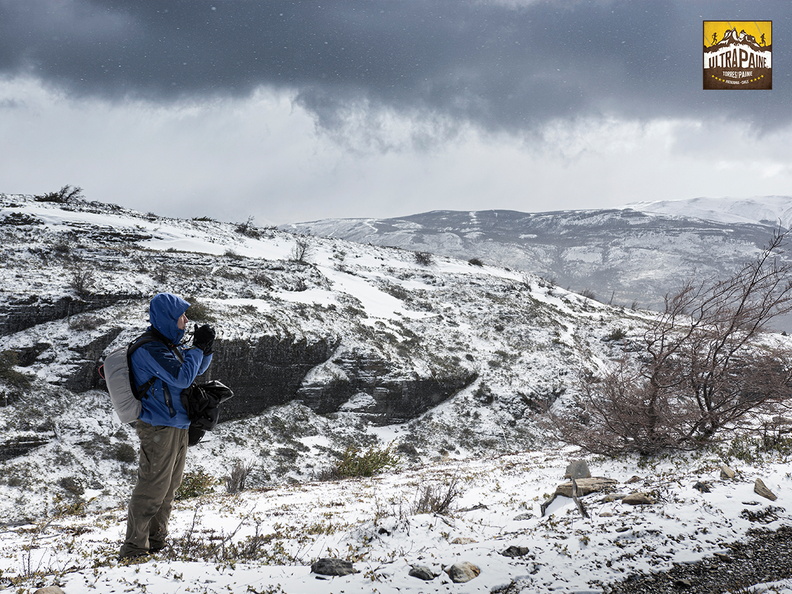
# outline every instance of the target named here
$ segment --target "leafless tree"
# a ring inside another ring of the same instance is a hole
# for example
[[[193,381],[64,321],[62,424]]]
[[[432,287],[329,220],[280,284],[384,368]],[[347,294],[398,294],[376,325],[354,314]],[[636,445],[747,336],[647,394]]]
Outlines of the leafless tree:
[[[581,380],[581,393],[572,409],[552,416],[563,439],[593,452],[608,454],[632,451],[648,454],[668,448],[693,448],[714,438],[719,431],[744,419],[748,413],[759,411],[792,395],[792,350],[762,339],[768,324],[778,316],[792,311],[792,264],[779,258],[787,233],[778,231],[754,260],[726,279],[713,282],[688,283],[677,293],[666,296],[664,310],[650,325],[644,334],[635,360],[621,360],[613,369],[598,377],[590,375]]]
[[[308,239],[302,237],[298,237],[293,248],[291,258],[294,261],[302,263],[306,263],[308,258],[312,252],[312,246]]]

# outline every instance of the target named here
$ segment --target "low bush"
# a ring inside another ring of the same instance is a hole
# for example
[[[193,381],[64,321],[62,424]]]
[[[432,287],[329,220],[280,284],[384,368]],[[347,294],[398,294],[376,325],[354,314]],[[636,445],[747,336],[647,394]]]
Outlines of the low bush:
[[[210,308],[204,303],[193,297],[186,299],[190,304],[186,314],[191,321],[200,322],[214,322],[215,318],[212,314]]]
[[[422,266],[429,266],[434,263],[434,259],[432,254],[427,252],[415,252],[415,259],[416,263]]]
[[[75,200],[79,200],[83,198],[82,188],[78,187],[73,187],[69,185],[65,185],[57,191],[34,196],[34,200],[40,202],[51,202],[65,204]]]
[[[219,481],[201,469],[194,472],[188,472],[184,474],[182,482],[175,495],[175,500],[181,500],[193,498],[213,493]]]
[[[354,447],[347,448],[339,461],[333,468],[332,475],[339,478],[348,477],[369,477],[397,465],[399,461],[398,456],[394,454],[390,445],[384,448],[373,446],[364,451]]]

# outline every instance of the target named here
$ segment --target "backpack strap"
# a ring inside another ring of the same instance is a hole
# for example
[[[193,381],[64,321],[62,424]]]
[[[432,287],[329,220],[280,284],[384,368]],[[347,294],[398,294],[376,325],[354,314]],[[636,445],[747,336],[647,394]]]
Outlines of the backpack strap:
[[[131,358],[133,352],[145,344],[152,342],[159,342],[165,345],[172,351],[179,361],[183,363],[184,359],[181,353],[175,345],[169,341],[160,333],[155,330],[148,330],[138,337],[128,346],[127,353],[127,361],[130,372],[133,368]],[[154,376],[140,386],[133,385],[135,396],[139,401],[146,397],[149,389],[153,386],[158,377]],[[175,416],[175,411],[169,401],[169,410],[174,410],[171,416]],[[166,389],[167,400],[171,399]]]

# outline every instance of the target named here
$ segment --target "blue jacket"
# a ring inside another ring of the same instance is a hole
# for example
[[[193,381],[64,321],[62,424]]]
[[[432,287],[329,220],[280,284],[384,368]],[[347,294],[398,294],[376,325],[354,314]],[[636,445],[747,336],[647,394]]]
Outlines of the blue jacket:
[[[190,425],[190,421],[181,401],[181,391],[192,384],[197,376],[205,372],[212,360],[212,355],[205,356],[200,349],[175,346],[179,356],[170,348],[161,342],[153,341],[145,344],[133,352],[131,359],[131,369],[137,386],[141,386],[153,378],[157,378],[141,400],[142,408],[139,419],[153,426],[167,426],[187,429]],[[160,293],[151,300],[149,315],[151,325],[148,330],[156,330],[173,345],[179,345],[184,335],[184,330],[178,329],[177,321],[189,306],[189,302],[169,293]]]

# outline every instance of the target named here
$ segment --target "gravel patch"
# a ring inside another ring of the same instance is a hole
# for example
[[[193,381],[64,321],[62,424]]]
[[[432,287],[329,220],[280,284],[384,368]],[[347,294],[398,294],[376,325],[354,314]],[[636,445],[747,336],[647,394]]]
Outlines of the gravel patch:
[[[785,526],[776,531],[756,530],[749,532],[747,540],[726,545],[723,551],[696,563],[677,564],[668,571],[649,574],[635,574],[618,583],[606,585],[602,590],[607,594],[621,594],[712,593],[738,592],[753,585],[792,578],[792,527]]]

